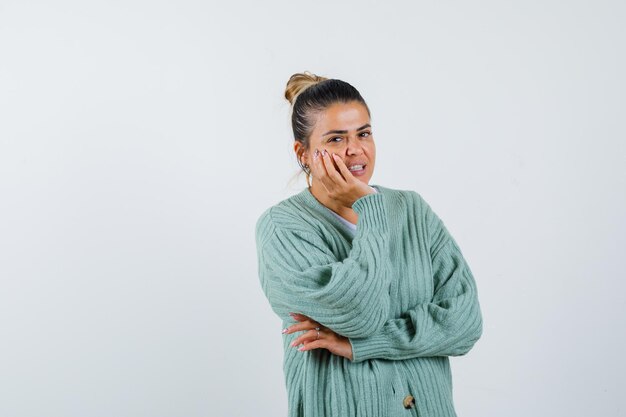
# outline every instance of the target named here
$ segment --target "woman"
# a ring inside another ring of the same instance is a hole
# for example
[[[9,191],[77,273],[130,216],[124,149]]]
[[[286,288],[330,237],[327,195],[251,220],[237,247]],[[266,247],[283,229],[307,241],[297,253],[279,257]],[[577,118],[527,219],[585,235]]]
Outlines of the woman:
[[[260,282],[273,310],[283,320],[284,368],[290,417],[336,417],[455,416],[449,356],[465,355],[482,335],[482,319],[474,278],[457,245],[444,224],[417,192],[369,184],[375,165],[375,149],[369,109],[357,89],[345,82],[304,73],[293,75],[288,82],[285,95],[292,105],[292,124],[298,161],[306,174],[309,187],[266,210],[257,221],[256,232]]]

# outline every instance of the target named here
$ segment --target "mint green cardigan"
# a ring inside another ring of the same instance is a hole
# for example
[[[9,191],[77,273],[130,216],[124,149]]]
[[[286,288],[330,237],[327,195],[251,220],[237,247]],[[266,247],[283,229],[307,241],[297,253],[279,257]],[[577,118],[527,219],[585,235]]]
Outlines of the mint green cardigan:
[[[449,356],[465,355],[482,335],[482,319],[475,280],[457,244],[442,221],[417,192],[373,185],[380,192],[360,197],[351,207],[359,215],[355,234],[312,195],[308,188],[272,206],[261,214],[255,228],[260,283],[273,311],[282,319],[283,328],[295,323],[288,313],[300,313],[349,338],[353,351],[353,360],[336,355],[325,349],[299,351],[288,344],[303,332],[283,335],[284,356],[283,367],[287,392],[289,417],[406,417],[455,417]]]

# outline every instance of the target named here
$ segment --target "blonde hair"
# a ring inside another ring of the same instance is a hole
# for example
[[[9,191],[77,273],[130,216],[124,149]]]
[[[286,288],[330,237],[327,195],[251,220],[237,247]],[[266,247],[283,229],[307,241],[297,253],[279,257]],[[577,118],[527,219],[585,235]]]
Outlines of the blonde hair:
[[[292,75],[289,79],[286,86],[285,93],[284,92],[285,97],[290,103],[293,107],[294,102],[298,95],[308,88],[320,82],[327,80],[328,78],[316,75],[308,71],[304,71],[303,73],[297,73]]]

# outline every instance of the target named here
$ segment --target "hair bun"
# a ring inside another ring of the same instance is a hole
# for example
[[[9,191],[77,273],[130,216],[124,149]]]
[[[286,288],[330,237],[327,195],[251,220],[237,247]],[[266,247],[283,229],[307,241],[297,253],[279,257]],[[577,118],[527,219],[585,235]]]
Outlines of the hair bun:
[[[292,75],[288,81],[286,87],[285,94],[285,98],[293,105],[297,96],[305,90],[310,87],[322,81],[327,80],[327,78],[313,74],[307,71],[303,73],[297,73]]]

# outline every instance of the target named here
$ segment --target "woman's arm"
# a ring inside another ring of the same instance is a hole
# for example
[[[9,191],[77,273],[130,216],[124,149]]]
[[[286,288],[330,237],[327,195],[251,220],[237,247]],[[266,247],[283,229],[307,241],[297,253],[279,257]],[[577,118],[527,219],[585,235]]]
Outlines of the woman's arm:
[[[274,213],[269,209],[257,222],[256,233],[259,275],[263,290],[273,309],[281,318],[286,318],[290,312],[301,313],[347,337],[367,337],[379,331],[388,319],[389,307],[390,262],[389,257],[389,232],[385,196],[381,193],[365,195],[354,202],[352,207],[359,215],[358,228],[348,257],[339,261],[329,248],[327,243],[318,234],[289,223],[289,218],[279,211]]]
[[[421,304],[409,310],[400,318],[388,320],[375,334],[364,338],[350,338],[353,351],[353,361],[358,362],[374,358],[397,360],[423,356],[458,356],[466,354],[480,337],[482,333],[482,319],[475,280],[457,244],[439,218],[422,199],[422,205],[426,211],[426,222],[428,226],[433,272],[433,278],[435,286],[433,298],[430,302]]]

